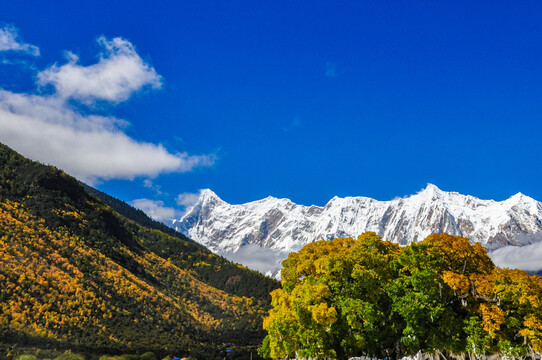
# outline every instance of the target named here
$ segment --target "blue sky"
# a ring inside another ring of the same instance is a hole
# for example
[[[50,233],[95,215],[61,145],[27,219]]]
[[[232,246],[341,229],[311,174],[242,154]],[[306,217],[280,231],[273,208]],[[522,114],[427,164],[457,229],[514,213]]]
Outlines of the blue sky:
[[[37,160],[59,166],[112,195],[126,201],[146,199],[159,206],[178,208],[200,189],[208,187],[229,203],[242,203],[270,196],[287,197],[298,203],[323,205],[334,196],[366,196],[384,200],[415,193],[432,182],[444,190],[501,200],[520,192],[542,201],[542,149],[540,145],[542,106],[542,4],[538,2],[470,1],[443,2],[427,1],[347,1],[343,2],[299,1],[88,1],[0,1],[0,71],[0,141]]]

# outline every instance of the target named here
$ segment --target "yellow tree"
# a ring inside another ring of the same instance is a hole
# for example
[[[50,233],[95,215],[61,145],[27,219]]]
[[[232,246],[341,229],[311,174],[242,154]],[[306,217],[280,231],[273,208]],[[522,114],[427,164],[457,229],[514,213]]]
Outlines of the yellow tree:
[[[396,259],[400,251],[398,245],[382,241],[375,233],[367,233],[359,236],[357,240],[350,238],[310,243],[297,253],[291,253],[283,263],[282,276],[282,288],[272,292],[273,308],[264,322],[264,328],[269,332],[260,351],[263,356],[278,358],[287,356],[346,359],[347,357],[361,353],[386,356],[386,349],[393,349],[394,336],[389,336],[394,327],[389,317],[391,304],[385,290],[386,284],[394,278],[392,262]]]
[[[494,352],[500,352],[510,357],[521,357],[533,352],[542,353],[542,278],[538,276],[529,276],[525,271],[496,268],[489,274],[471,274],[466,282],[457,275],[447,274],[446,280],[457,292],[471,312],[471,320],[466,329],[468,334],[469,350],[482,355],[485,351]]]

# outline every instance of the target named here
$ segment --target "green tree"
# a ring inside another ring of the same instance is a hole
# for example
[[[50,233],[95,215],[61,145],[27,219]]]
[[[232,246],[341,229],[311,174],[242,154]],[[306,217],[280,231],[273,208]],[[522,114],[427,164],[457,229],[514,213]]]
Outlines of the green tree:
[[[426,352],[432,352],[439,350],[455,353],[460,353],[464,351],[466,338],[463,329],[468,310],[463,306],[462,300],[444,280],[445,275],[453,274],[458,276],[467,277],[472,273],[490,273],[494,266],[491,260],[487,255],[485,249],[478,244],[471,245],[468,239],[446,234],[434,234],[419,243],[415,243],[404,248],[398,260],[400,268],[399,274],[390,290],[393,303],[393,312],[399,315],[404,321],[404,328],[402,332],[401,343],[404,353],[413,354],[420,350]]]
[[[354,240],[350,238],[316,242],[306,246],[297,253],[291,253],[283,263],[282,276],[282,288],[272,292],[272,309],[269,316],[263,322],[268,334],[260,351],[261,355],[276,358],[290,356],[345,359],[360,352],[375,355],[382,355],[381,350],[392,348],[395,338],[393,320],[389,317],[391,304],[385,290],[386,285],[395,278],[394,267],[389,265],[398,258],[399,248],[396,244],[383,241],[375,233],[365,233]]]

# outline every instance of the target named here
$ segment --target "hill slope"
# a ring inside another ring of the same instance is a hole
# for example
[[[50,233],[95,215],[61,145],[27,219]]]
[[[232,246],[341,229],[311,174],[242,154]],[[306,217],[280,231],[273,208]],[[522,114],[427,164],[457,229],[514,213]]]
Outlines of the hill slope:
[[[180,263],[187,267],[191,268],[197,278],[215,287],[231,294],[259,299],[265,303],[270,303],[270,292],[278,287],[278,283],[254,271],[250,271],[231,262],[220,256],[208,256],[209,251],[202,245],[190,239],[176,230],[150,218],[142,211],[131,206],[124,202],[85,184],[81,183],[87,192],[97,197],[115,211],[145,227],[163,232],[172,236],[147,242],[147,246],[165,258],[171,259],[176,263]],[[211,266],[193,266],[203,259]]]
[[[41,165],[24,158],[5,146],[0,145],[0,339],[13,342],[32,340],[50,344],[116,351],[155,351],[158,355],[168,353],[189,354],[201,358],[212,358],[217,350],[227,346],[240,348],[258,345],[263,337],[262,318],[269,301],[268,292],[260,291],[256,297],[251,291],[258,287],[272,289],[277,287],[278,283],[216,256],[201,246],[181,237],[169,235],[159,230],[145,227],[117,213],[83,188],[76,180],[54,167]],[[221,286],[209,285],[209,279]]]

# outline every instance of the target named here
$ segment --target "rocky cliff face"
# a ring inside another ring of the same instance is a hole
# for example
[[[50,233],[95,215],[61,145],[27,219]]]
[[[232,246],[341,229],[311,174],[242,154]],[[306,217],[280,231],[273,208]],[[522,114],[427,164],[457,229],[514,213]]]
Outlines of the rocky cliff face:
[[[223,201],[210,190],[202,190],[198,202],[180,219],[172,223],[176,229],[216,252],[234,252],[249,244],[280,251],[294,251],[313,241],[338,237],[356,236],[366,231],[374,231],[384,239],[403,244],[419,241],[432,233],[445,232],[466,237],[481,243],[489,249],[494,249],[508,245],[526,245],[542,239],[542,203],[520,193],[502,201],[484,200],[454,192],[445,192],[430,183],[425,189],[412,196],[388,201],[379,201],[364,197],[333,198],[323,207],[298,205],[287,199],[268,198],[240,205],[232,205]]]

